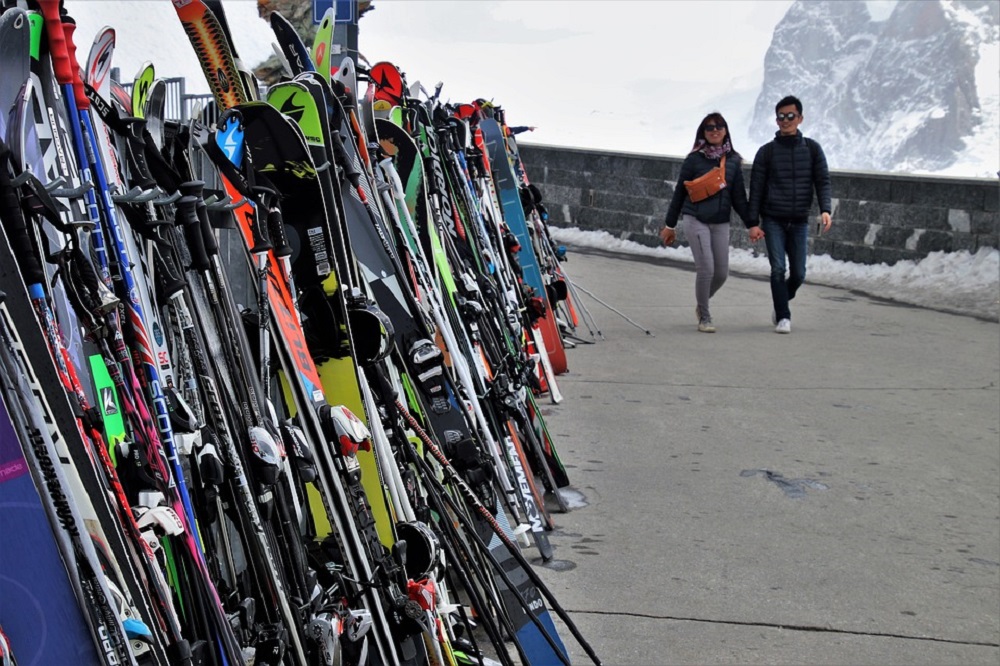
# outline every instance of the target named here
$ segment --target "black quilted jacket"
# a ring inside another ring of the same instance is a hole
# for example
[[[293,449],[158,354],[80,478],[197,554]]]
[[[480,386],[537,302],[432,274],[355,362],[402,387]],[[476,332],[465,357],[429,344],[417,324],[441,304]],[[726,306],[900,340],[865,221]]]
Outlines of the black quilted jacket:
[[[783,137],[776,133],[775,139],[761,147],[754,158],[751,172],[749,200],[749,216],[756,222],[762,215],[782,221],[805,221],[808,217],[815,192],[821,212],[831,212],[831,188],[829,171],[824,153],[819,144],[797,132],[796,136]]]

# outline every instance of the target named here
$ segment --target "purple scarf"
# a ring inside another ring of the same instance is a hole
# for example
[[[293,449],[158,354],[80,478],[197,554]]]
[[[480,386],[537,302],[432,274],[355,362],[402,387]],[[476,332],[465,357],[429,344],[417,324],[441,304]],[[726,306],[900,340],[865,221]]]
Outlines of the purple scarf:
[[[691,152],[701,151],[708,159],[718,159],[730,153],[732,149],[728,137],[723,143],[717,146],[712,145],[703,139],[699,140],[695,145]]]

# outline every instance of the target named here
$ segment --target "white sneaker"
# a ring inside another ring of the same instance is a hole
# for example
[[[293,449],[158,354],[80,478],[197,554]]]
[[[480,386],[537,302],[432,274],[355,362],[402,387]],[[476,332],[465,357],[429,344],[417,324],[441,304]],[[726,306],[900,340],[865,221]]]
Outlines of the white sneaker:
[[[791,324],[789,319],[782,319],[776,324],[775,332],[781,334],[787,334],[791,333]]]

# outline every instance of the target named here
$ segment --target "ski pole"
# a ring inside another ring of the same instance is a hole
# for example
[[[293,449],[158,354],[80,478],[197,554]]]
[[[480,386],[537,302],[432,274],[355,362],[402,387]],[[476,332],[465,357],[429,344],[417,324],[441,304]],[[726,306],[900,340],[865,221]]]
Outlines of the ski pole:
[[[591,338],[596,339],[596,338],[605,339],[597,324],[589,310],[578,296],[575,283],[566,276],[566,282],[573,298],[574,304],[580,309],[581,317],[587,327],[590,334]]]
[[[395,400],[397,408],[428,450],[449,474],[450,478],[455,481],[462,493],[471,502],[478,513],[485,518],[495,533],[517,561],[523,570],[536,586],[566,625],[596,666],[603,665],[594,650],[582,635],[572,620],[521,553],[518,547],[507,535],[472,490],[458,474],[448,460],[398,398]],[[474,530],[470,529],[470,535],[485,549],[486,545]],[[568,659],[553,645],[556,653],[564,663],[568,663]],[[552,640],[547,631],[540,627],[544,636],[551,644]],[[530,610],[528,614],[535,623],[541,624]],[[509,588],[518,596],[514,587],[507,581]],[[446,495],[446,499],[451,503],[455,500]],[[501,569],[501,577],[507,576]]]
[[[647,336],[656,337],[650,330],[645,328],[631,319],[623,313],[610,305],[577,283],[576,287],[592,298],[597,302],[613,312],[619,315],[629,323],[639,329],[644,331]]]

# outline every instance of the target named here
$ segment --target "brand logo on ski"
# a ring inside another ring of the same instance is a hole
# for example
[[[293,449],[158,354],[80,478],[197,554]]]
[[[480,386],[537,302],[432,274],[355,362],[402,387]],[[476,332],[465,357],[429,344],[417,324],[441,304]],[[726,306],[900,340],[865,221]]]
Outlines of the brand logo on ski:
[[[68,173],[69,171],[67,161],[61,143],[53,140],[53,145],[63,173]],[[58,128],[58,126],[54,112],[51,108],[47,109],[48,120],[51,127]],[[54,137],[57,130],[54,130],[52,136]]]
[[[376,87],[375,96],[376,100],[387,101],[393,103],[401,103],[403,99],[403,85],[401,76],[397,68],[389,63],[377,63],[371,70],[370,76]]]
[[[305,112],[305,104],[295,101],[298,94],[294,94],[283,102],[279,110],[283,114],[287,116],[297,123],[300,122]]]
[[[110,387],[101,389],[101,396],[102,410],[105,416],[113,416],[118,414],[118,408],[115,400],[114,389]]]
[[[218,86],[220,91],[226,93],[230,92],[231,87],[231,83],[225,72],[221,67],[216,70],[216,78]]]
[[[242,155],[243,135],[239,127],[239,121],[231,117],[227,122],[226,127],[219,131],[217,142],[219,146],[233,164],[239,166],[242,161]]]
[[[115,31],[106,27],[95,41],[88,58],[86,83],[97,89],[102,89],[111,68],[111,61],[115,45]]]

